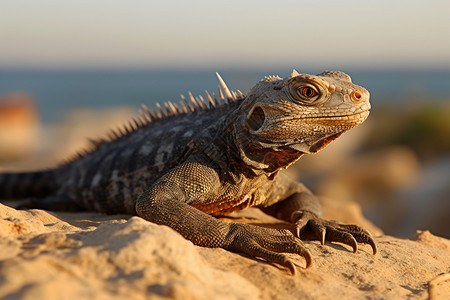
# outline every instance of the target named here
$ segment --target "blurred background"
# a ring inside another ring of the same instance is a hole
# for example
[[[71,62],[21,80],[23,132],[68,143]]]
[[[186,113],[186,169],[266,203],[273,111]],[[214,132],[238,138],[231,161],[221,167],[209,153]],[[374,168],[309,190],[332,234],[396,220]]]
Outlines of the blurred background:
[[[303,157],[289,172],[304,182],[323,198],[361,203],[365,216],[387,233],[398,236],[410,236],[418,229],[427,229],[440,236],[450,237],[450,17],[450,2],[442,0],[425,3],[421,1],[330,1],[229,1],[218,3],[211,1],[131,1],[99,0],[95,1],[17,0],[2,2],[0,13],[0,170],[26,170],[53,166],[85,146],[87,137],[103,136],[107,129],[118,127],[129,119],[143,102],[151,108],[156,101],[177,101],[181,93],[199,94],[218,89],[214,72],[219,71],[230,87],[245,92],[266,75],[288,76],[293,67],[300,72],[315,74],[325,70],[336,69],[351,74],[354,83],[364,86],[371,92],[372,113],[368,120],[316,155]]]

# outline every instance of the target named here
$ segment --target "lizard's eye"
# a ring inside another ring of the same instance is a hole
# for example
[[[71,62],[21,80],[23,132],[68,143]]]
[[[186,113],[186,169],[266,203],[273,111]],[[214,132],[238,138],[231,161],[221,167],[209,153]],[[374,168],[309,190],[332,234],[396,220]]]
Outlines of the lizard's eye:
[[[298,92],[303,96],[307,98],[312,98],[318,95],[318,92],[311,87],[307,86],[303,86],[303,87],[298,88]]]
[[[322,103],[328,99],[326,96],[328,92],[320,85],[310,81],[303,80],[299,81],[295,81],[289,85],[289,93],[292,100],[300,104],[305,105],[318,105]]]

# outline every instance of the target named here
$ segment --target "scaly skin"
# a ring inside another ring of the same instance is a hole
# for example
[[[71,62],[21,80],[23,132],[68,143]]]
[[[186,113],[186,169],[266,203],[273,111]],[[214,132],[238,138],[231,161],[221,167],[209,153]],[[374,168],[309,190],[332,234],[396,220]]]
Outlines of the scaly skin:
[[[305,258],[307,267],[311,265],[311,256],[299,238],[317,239],[322,242],[339,242],[350,245],[357,252],[357,242],[370,244],[375,255],[376,247],[370,233],[355,225],[344,225],[322,219],[321,209],[314,195],[302,184],[291,180],[279,171],[293,163],[306,153],[315,153],[346,131],[363,122],[369,114],[369,93],[362,87],[352,84],[349,75],[336,71],[324,72],[316,76],[294,72],[284,79],[274,76],[266,77],[245,96],[230,92],[219,76],[223,90],[219,91],[220,101],[207,94],[209,105],[203,99],[193,98],[180,106],[169,103],[158,112],[149,111],[122,132],[111,132],[109,139],[93,141],[93,148],[62,166],[48,171],[17,174],[0,174],[0,197],[5,199],[23,197],[46,198],[30,200],[30,206],[61,209],[79,208],[110,213],[125,213],[136,214],[149,221],[169,226],[197,245],[208,247],[218,247],[243,253],[285,266],[295,273],[294,263],[283,253],[297,253]],[[259,207],[265,212],[292,224],[294,234],[287,230],[279,230],[243,224],[227,223],[214,217],[245,208],[251,206]]]

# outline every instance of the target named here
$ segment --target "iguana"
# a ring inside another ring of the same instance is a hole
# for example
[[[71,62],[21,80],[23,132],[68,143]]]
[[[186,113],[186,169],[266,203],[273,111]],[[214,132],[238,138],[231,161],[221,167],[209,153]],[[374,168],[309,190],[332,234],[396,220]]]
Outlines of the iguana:
[[[206,92],[206,97],[183,97],[179,105],[169,102],[153,111],[143,106],[145,111],[121,130],[112,130],[106,138],[91,141],[92,147],[57,168],[25,173],[0,173],[0,199],[31,198],[29,207],[51,209],[79,208],[112,214],[117,213],[135,214],[149,221],[169,226],[196,245],[207,247],[218,247],[260,258],[286,267],[295,275],[294,263],[283,253],[297,253],[305,258],[307,268],[311,265],[311,256],[299,238],[307,237],[324,242],[339,242],[349,245],[357,252],[357,242],[369,244],[376,254],[375,243],[369,232],[355,225],[345,225],[322,219],[321,209],[315,196],[302,184],[290,179],[280,171],[299,159],[304,153],[315,153],[337,138],[344,132],[361,123],[369,116],[369,91],[352,83],[350,76],[340,71],[327,71],[316,75],[300,74],[295,70],[285,78],[269,75],[255,85],[246,96],[240,91],[230,91],[219,74],[219,96]],[[214,217],[251,207],[258,207],[266,213],[292,224],[292,231],[261,227],[248,224],[229,223]]]

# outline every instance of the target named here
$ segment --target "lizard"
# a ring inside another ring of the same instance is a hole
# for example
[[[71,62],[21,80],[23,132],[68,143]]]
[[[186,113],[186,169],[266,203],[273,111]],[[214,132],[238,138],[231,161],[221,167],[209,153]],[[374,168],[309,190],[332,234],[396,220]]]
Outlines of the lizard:
[[[220,93],[194,97],[189,91],[189,98],[183,97],[179,105],[169,101],[150,110],[144,104],[139,116],[121,128],[110,131],[106,137],[90,140],[91,146],[57,167],[30,172],[0,174],[0,199],[30,198],[27,208],[41,208],[51,210],[81,209],[112,214],[132,214],[154,223],[169,226],[194,244],[205,247],[217,247],[244,254],[286,267],[293,275],[296,271],[294,263],[285,253],[293,253],[304,257],[307,269],[312,263],[311,255],[302,241],[306,238],[322,242],[339,242],[351,246],[356,254],[359,243],[370,244],[375,255],[377,249],[373,238],[368,231],[360,227],[323,219],[319,203],[315,195],[303,184],[291,179],[281,171],[299,159],[302,155],[316,153],[348,130],[360,124],[368,117],[370,109],[369,92],[363,87],[353,84],[350,76],[340,71],[326,71],[316,75],[300,74],[294,69],[288,77],[268,76],[258,82],[246,95],[239,91],[231,91],[217,72]],[[257,207],[267,214],[289,223],[292,229],[277,229],[241,223],[224,222],[219,217],[249,207]]]

